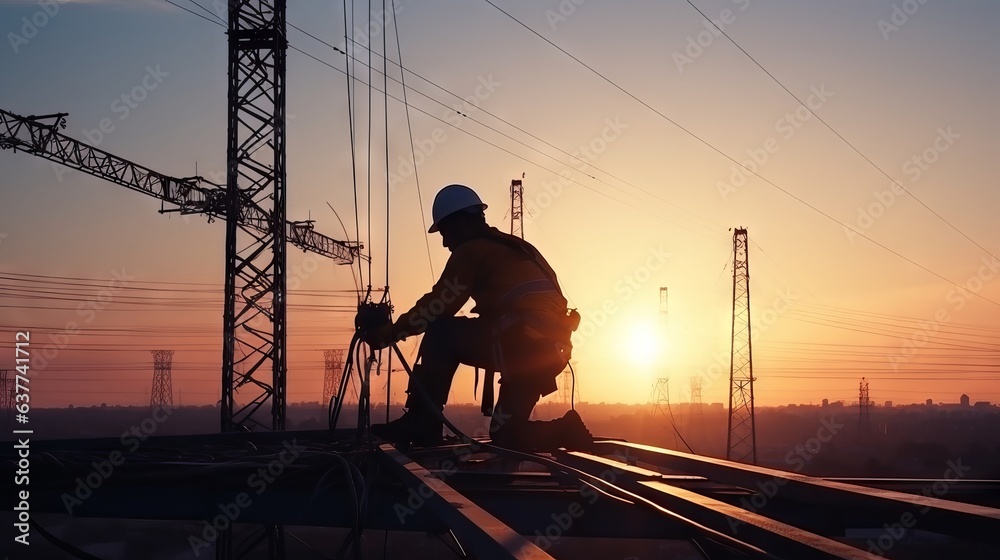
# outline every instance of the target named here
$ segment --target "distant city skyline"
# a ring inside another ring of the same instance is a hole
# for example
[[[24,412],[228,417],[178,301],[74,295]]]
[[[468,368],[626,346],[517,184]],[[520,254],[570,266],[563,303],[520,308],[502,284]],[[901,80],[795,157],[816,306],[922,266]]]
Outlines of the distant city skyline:
[[[866,376],[876,403],[951,402],[959,386],[976,401],[1000,402],[1000,220],[1000,196],[992,173],[1000,109],[997,103],[1000,4],[977,2],[924,3],[899,26],[888,3],[723,1],[699,6],[752,56],[752,61],[685,3],[584,3],[566,16],[553,4],[508,0],[503,6],[520,21],[604,75],[599,77],[484,2],[397,2],[400,61],[393,24],[356,10],[353,49],[347,49],[340,4],[289,3],[289,42],[340,70],[346,70],[342,45],[355,56],[352,122],[345,75],[295,50],[288,53],[288,218],[316,220],[315,229],[336,238],[362,241],[372,256],[371,274],[289,251],[288,401],[318,400],[323,390],[323,350],[348,347],[357,287],[389,285],[397,314],[407,309],[440,273],[449,254],[424,226],[436,189],[451,182],[468,183],[485,197],[489,222],[506,227],[510,180],[524,177],[525,236],[543,252],[584,321],[574,339],[580,400],[644,403],[657,377],[671,377],[671,397],[684,401],[690,378],[701,378],[704,403],[728,401],[732,298],[732,227],[748,228],[755,395],[759,406],[856,399],[859,379]],[[23,153],[0,150],[0,331],[9,340],[21,329],[33,332],[36,407],[148,401],[153,369],[149,349],[174,350],[172,384],[188,404],[210,404],[220,397],[224,226],[198,217],[160,214],[157,201]],[[53,15],[33,1],[0,1],[0,60],[9,78],[0,83],[0,109],[27,116],[67,112],[67,135],[168,174],[223,181],[226,167],[226,34],[209,1],[193,14],[158,0],[59,1]],[[370,51],[374,86],[382,87],[383,38],[388,55],[388,92],[402,100],[401,61],[411,108],[366,86]],[[473,402],[473,373],[463,367],[456,378],[452,402]],[[670,324],[658,325],[660,287],[670,287]],[[396,374],[391,400],[401,402],[405,385]],[[385,375],[375,378],[375,398],[384,400]],[[412,338],[402,345],[407,357],[416,355]],[[0,368],[14,367],[9,355],[0,357]]]

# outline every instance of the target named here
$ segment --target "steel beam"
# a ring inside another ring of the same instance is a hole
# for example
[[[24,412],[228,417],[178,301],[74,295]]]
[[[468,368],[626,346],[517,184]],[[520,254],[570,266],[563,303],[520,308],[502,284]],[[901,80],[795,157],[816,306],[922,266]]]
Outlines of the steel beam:
[[[764,485],[773,484],[776,489],[776,500],[791,500],[820,507],[824,504],[848,507],[857,511],[871,510],[890,515],[893,522],[908,514],[918,519],[921,529],[960,537],[977,542],[992,542],[1000,531],[1000,509],[946,500],[931,496],[910,494],[831,481],[782,470],[750,465],[629,442],[609,441],[595,443],[600,455],[619,453],[636,457],[645,462],[677,471],[704,476],[713,481],[761,491]]]
[[[199,214],[211,219],[227,219],[226,190],[199,177],[178,178],[163,174],[62,134],[59,129],[65,127],[66,115],[60,114],[41,117],[19,115],[0,109],[0,149],[9,149],[34,155],[160,200],[162,213]],[[336,240],[315,231],[311,223],[285,221],[286,241],[300,249],[333,259],[338,264],[352,264],[355,258],[369,258],[360,254],[361,243]],[[271,227],[271,222],[259,207],[244,207],[238,219],[247,227],[263,233]],[[48,117],[55,120],[53,124],[40,122]]]
[[[379,448],[387,463],[395,467],[402,477],[405,484],[426,500],[427,505],[458,537],[470,550],[476,558],[509,558],[521,560],[552,560],[551,556],[524,537],[490,514],[408,457],[387,444],[382,444]]]
[[[774,520],[727,503],[681,488],[666,483],[660,473],[640,467],[628,465],[611,459],[578,452],[560,454],[560,461],[593,474],[610,469],[615,475],[614,484],[653,501],[661,506],[704,526],[722,533],[729,534],[781,558],[800,559],[875,560],[879,557],[842,543]]]

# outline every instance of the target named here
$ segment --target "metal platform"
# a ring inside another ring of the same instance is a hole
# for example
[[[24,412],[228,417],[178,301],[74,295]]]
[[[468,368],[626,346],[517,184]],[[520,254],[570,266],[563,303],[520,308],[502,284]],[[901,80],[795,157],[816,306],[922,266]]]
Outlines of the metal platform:
[[[867,486],[840,480],[827,480],[622,441],[600,441],[587,453],[561,450],[550,454],[525,454],[498,449],[479,441],[405,451],[386,445],[353,446],[354,429],[150,438],[118,462],[114,453],[123,451],[119,439],[32,441],[32,511],[88,518],[183,521],[224,526],[217,541],[204,543],[219,557],[285,558],[284,526],[322,528],[343,541],[342,554],[367,531],[387,531],[386,536],[417,533],[447,536],[454,557],[535,559],[608,557],[616,542],[657,544],[635,558],[655,557],[659,548],[678,558],[830,558],[849,559],[950,557],[958,550],[963,558],[1000,558],[1000,509],[920,494],[921,481],[886,479],[866,480]],[[996,495],[1000,481],[977,481],[955,497],[974,501],[978,492]],[[241,543],[228,541],[236,528],[256,527]],[[3,458],[7,470],[15,463],[8,444]]]

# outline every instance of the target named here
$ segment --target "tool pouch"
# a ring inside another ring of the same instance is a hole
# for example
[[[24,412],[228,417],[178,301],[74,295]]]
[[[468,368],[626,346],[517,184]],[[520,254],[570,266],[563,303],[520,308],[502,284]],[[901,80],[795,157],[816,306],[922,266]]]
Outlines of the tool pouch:
[[[530,315],[515,313],[507,313],[499,323],[496,337],[502,361],[501,372],[504,376],[535,380],[547,387],[565,368],[572,356],[572,347],[571,334],[579,322],[579,314],[574,310],[564,318],[542,318]],[[547,394],[552,391],[545,391],[541,394]]]

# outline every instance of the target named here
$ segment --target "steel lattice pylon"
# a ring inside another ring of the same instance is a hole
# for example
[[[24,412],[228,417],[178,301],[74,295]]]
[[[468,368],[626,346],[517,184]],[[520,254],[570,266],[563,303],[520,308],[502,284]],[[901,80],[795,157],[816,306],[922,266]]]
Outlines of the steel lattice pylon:
[[[733,302],[731,352],[730,389],[727,446],[726,459],[743,462],[749,461],[757,465],[753,383],[752,344],[751,338],[748,245],[747,230],[743,228],[736,228],[733,238]]]
[[[691,405],[698,407],[702,404],[702,378],[694,376],[690,378]]]
[[[558,399],[561,404],[571,404],[573,397],[573,384],[572,375],[568,367],[558,375]]]
[[[11,371],[3,369],[5,370],[0,370],[0,410],[8,410],[13,408],[14,402],[14,380],[9,377]]]
[[[0,369],[0,411],[5,411],[3,415],[4,421],[9,425],[11,422],[15,400],[14,396],[15,380],[10,377],[13,370],[4,370]]]
[[[281,430],[285,428],[286,340],[286,232],[284,228],[286,208],[285,125],[285,68],[287,44],[286,35],[285,0],[230,0],[229,5],[229,49],[227,214],[225,300],[224,310],[221,419],[223,431],[266,429]],[[261,230],[246,227],[237,218],[248,211],[267,216],[269,224]],[[263,421],[254,415],[270,402],[271,422]],[[236,402],[237,393],[247,398],[241,403]]]
[[[153,360],[153,378],[150,402],[150,408],[162,407],[169,408],[173,408],[171,370],[174,351],[168,350],[152,350]]]
[[[859,385],[859,410],[858,433],[859,439],[867,439],[871,433],[870,414],[871,402],[869,390],[869,382],[863,377]]]
[[[669,379],[665,377],[655,379],[651,394],[651,401],[653,405],[653,416],[658,412],[667,417],[670,416],[669,408],[670,404],[669,395]]]
[[[511,207],[510,211],[511,217],[511,235],[524,239],[523,222],[523,187],[522,180],[515,180],[511,182],[510,190],[511,196]]]
[[[659,292],[659,306],[660,319],[665,329],[667,325],[668,315],[668,287],[660,287]]]
[[[325,373],[324,377],[323,400],[323,404],[329,405],[332,397],[339,387],[344,367],[343,363],[345,350],[341,349],[324,350]]]

